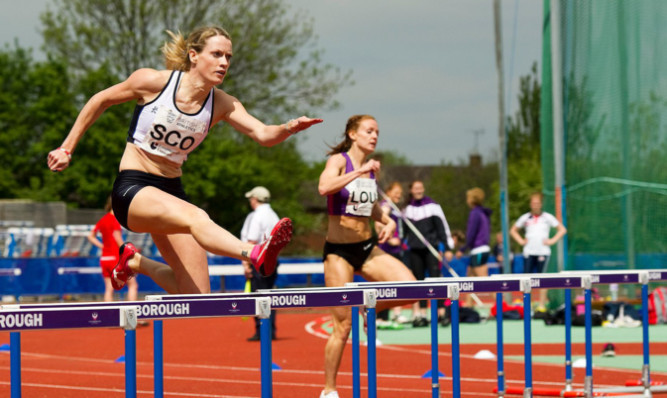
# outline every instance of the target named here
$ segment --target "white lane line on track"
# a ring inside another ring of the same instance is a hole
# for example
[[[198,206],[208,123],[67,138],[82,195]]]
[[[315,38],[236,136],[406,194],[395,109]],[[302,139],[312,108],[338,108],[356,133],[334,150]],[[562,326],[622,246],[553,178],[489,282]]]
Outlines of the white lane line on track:
[[[428,350],[411,348],[410,346],[385,345],[387,344],[377,347],[377,349],[391,350],[395,351],[411,353],[416,353],[430,356],[432,351]],[[612,372],[625,373],[629,372],[632,373],[638,372],[641,370],[629,369],[623,369],[606,367],[594,366],[594,370],[600,370]],[[465,359],[473,359],[481,361],[491,361],[495,363],[496,359],[486,359],[474,358],[474,355],[468,354],[460,354],[460,358]],[[564,364],[550,363],[541,362],[537,363],[534,362],[533,365],[556,367],[560,369],[564,368]],[[505,359],[503,363],[507,364],[509,363],[514,364],[524,365],[524,361],[522,360]],[[438,352],[438,357],[451,358],[451,353],[443,352]],[[667,372],[650,371],[652,375],[667,376]]]
[[[224,379],[218,377],[214,378],[181,376],[164,376],[164,380],[180,380],[200,382],[242,384],[261,385],[261,381],[254,380]],[[55,388],[60,387],[67,389],[94,391],[117,392],[125,392],[121,389],[112,389],[93,387],[70,386],[49,384],[24,383],[21,385],[34,387]],[[66,372],[70,374],[92,376],[124,378],[124,373],[120,372],[116,373],[104,372],[70,371]],[[320,388],[322,383],[308,383],[282,382],[273,380],[273,386],[298,387],[307,387]],[[387,391],[413,393],[427,393],[427,389],[401,388],[386,388],[378,386],[377,391]],[[22,367],[22,372],[45,373],[52,373],[63,374],[62,370],[31,368]],[[137,374],[137,378],[152,379],[153,374]],[[194,394],[190,396],[215,397],[233,397],[229,396]],[[352,389],[351,385],[338,385],[339,389]],[[182,396],[187,394],[165,392],[165,395],[171,395]],[[0,381],[0,384],[11,384],[8,382]],[[0,366],[0,369],[4,369],[8,370],[9,368]],[[148,393],[152,394],[152,390],[144,393]],[[362,386],[365,391],[368,388]],[[244,398],[242,397],[232,396],[236,398]]]
[[[91,387],[69,386],[48,384],[32,383],[21,383],[25,387],[44,388],[55,389],[60,391],[65,390],[100,392],[124,394],[126,392],[122,389],[108,389]],[[216,398],[259,398],[252,396],[226,395],[199,393],[170,392],[165,390],[164,396],[189,397]],[[378,388],[379,392],[383,391],[390,392],[408,392],[429,393],[424,389],[400,389]],[[490,397],[496,397],[498,394],[473,392],[467,393],[462,391],[461,396]],[[137,390],[137,395],[144,395],[153,396],[154,392],[151,390]],[[339,389],[351,390],[351,386],[342,386],[338,385]],[[9,385],[9,382],[0,381],[0,385]],[[321,387],[321,384],[311,385],[314,387]],[[366,390],[363,386],[361,389]]]
[[[260,368],[254,367],[226,366],[222,365],[207,365],[183,363],[164,363],[165,367],[200,369],[205,369],[259,372]],[[22,356],[28,356],[37,358],[50,359],[61,361],[68,361],[98,363],[110,365],[114,365],[113,360],[105,360],[93,358],[78,357],[22,352]],[[384,345],[376,348],[381,349],[416,354],[414,353],[430,356],[430,350],[416,349],[409,346],[396,346]],[[297,369],[288,369],[284,368],[279,371],[285,373],[322,375],[323,370]],[[383,378],[403,378],[408,379],[416,377],[414,374],[390,374],[378,372],[376,377]],[[594,370],[598,370],[610,371],[619,373],[636,372],[632,369],[626,370],[611,368],[594,367]],[[480,381],[495,382],[495,379],[479,379],[462,377],[461,381]],[[540,363],[541,366],[548,366],[563,369],[563,364]],[[153,362],[137,362],[137,366],[153,367]],[[667,376],[667,372],[660,372],[652,371],[650,375],[657,376]],[[448,358],[452,358],[450,353],[439,352],[439,357]],[[506,360],[505,363],[512,363],[523,365],[523,361],[511,360]],[[474,359],[474,356],[467,354],[462,354],[460,358]],[[351,375],[351,372],[339,372],[340,375]],[[521,384],[524,380],[513,380]],[[492,361],[494,360],[476,359],[483,361]],[[360,374],[364,376],[368,376],[365,372]],[[511,380],[506,380],[507,384],[513,381]]]
[[[243,384],[260,385],[261,381],[233,379],[212,378],[189,376],[179,376],[167,375],[163,377],[167,380],[180,380],[201,382]],[[104,377],[115,377],[124,378],[124,373],[121,371],[115,373],[111,372],[102,372],[78,371],[68,370],[67,373],[81,375],[88,375]],[[274,380],[273,384],[278,386],[299,387],[321,387],[320,383],[306,383],[284,382]],[[30,367],[22,367],[22,372],[47,373],[54,373],[61,374],[63,370],[45,369]],[[497,381],[493,379],[462,377],[461,382],[488,383],[486,384],[495,385]],[[377,391],[427,392],[426,390],[420,389],[410,389],[386,388],[379,386]],[[564,383],[558,382],[549,382],[533,381],[534,385],[562,387]],[[65,388],[78,389],[96,391],[125,391],[114,389],[101,389],[93,387],[88,388],[63,386]],[[377,374],[381,377],[414,379],[418,376],[412,375],[399,375]],[[288,373],[310,374],[315,373],[321,374],[324,372],[303,371],[293,370]],[[145,374],[138,373],[137,378],[153,379],[153,374]],[[523,385],[523,380],[507,380],[507,384],[514,384]],[[612,385],[596,384],[597,388],[617,387],[616,385]],[[583,383],[573,383],[574,388],[584,388]],[[235,370],[251,370],[257,372],[259,369],[251,368],[238,368]],[[31,386],[56,388],[53,385],[39,385],[35,384]],[[352,387],[348,385],[339,385],[339,389],[351,389]],[[193,395],[193,396],[216,397],[223,397],[216,395]],[[449,383],[452,378],[446,377],[441,381]],[[339,374],[350,376],[351,372],[342,372]],[[0,369],[9,370],[8,366],[0,366]],[[367,373],[361,373],[361,377],[367,377]],[[10,384],[7,382],[0,381],[0,384]],[[172,366],[182,367],[182,365],[174,365]]]

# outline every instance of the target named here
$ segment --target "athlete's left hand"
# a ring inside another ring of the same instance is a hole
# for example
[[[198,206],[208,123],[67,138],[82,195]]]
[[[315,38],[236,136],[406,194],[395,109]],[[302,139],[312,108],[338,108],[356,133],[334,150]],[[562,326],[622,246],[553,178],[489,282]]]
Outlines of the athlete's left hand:
[[[384,227],[379,231],[378,236],[378,243],[384,243],[390,238],[393,236],[396,227],[396,223],[391,219],[389,220],[391,221],[384,225]]]
[[[295,134],[306,129],[307,129],[313,125],[318,124],[323,122],[323,119],[315,119],[304,116],[292,120],[288,123],[287,127],[289,131],[293,134]]]

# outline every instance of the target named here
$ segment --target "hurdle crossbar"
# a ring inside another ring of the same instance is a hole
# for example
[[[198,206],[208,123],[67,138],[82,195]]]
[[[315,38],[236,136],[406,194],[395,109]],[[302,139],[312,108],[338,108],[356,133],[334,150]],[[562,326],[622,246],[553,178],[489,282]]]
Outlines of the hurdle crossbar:
[[[0,320],[13,318],[2,318],[3,315],[12,315],[18,312],[24,312],[28,314],[49,314],[40,316],[41,324],[48,322],[48,326],[39,327],[43,329],[51,329],[99,327],[123,327],[125,331],[125,364],[126,398],[137,398],[136,371],[136,329],[137,319],[147,320],[152,319],[161,326],[162,319],[217,317],[259,316],[267,319],[270,315],[270,300],[266,297],[242,298],[230,298],[195,300],[180,300],[165,302],[145,302],[141,301],[97,303],[64,303],[13,304],[0,306]],[[10,345],[12,376],[12,398],[20,398],[20,334],[12,332]],[[161,334],[160,343],[154,342],[156,351],[154,357],[163,360]],[[162,386],[162,362],[156,371],[155,384]],[[262,385],[262,398],[271,397],[270,387]],[[118,324],[112,322],[114,314],[118,315]],[[162,397],[163,391],[156,390],[156,396]],[[126,319],[125,324],[120,320],[123,313]],[[77,317],[69,316],[76,313]]]
[[[524,352],[525,372],[524,376],[525,382],[524,394],[532,395],[532,350],[531,311],[531,291],[535,288],[563,289],[567,291],[572,288],[590,288],[590,277],[586,275],[530,274],[521,274],[519,275],[495,275],[485,278],[468,278],[464,279],[442,278],[427,278],[426,281],[437,280],[447,281],[452,280],[458,282],[462,292],[471,291],[480,291],[483,284],[487,284],[488,288],[493,289],[494,281],[496,286],[511,286],[512,291],[521,291],[523,295],[524,315]],[[496,318],[497,326],[497,390],[500,397],[505,393],[504,357],[502,326],[503,319],[502,314],[502,293],[511,289],[502,290],[496,288],[496,303],[498,310]],[[520,289],[515,289],[518,283]]]
[[[137,323],[136,308],[129,306],[93,306],[89,305],[72,308],[40,308],[27,305],[0,305],[0,331],[10,331],[10,398],[20,398],[22,393],[21,382],[21,332],[25,331],[82,328],[105,328],[116,327],[125,329],[126,336],[134,333]],[[126,371],[126,381],[132,388],[126,388],[126,398],[136,398],[136,358],[134,367]],[[136,352],[136,344],[126,338],[126,356]]]
[[[190,300],[194,302],[214,298],[225,298],[230,299],[247,297],[260,298],[271,303],[271,309],[319,308],[349,306],[357,310],[361,306],[374,310],[377,294],[376,289],[314,288],[304,288],[300,289],[283,289],[261,290],[251,293],[217,293],[201,295],[148,295],[145,300],[171,302],[181,300]],[[261,372],[263,397],[270,397],[272,393],[270,389],[272,382],[272,360],[270,312],[260,319],[260,343],[262,347],[262,361]],[[369,368],[375,361],[375,342],[374,337],[371,345],[369,342]],[[160,371],[156,371],[156,391],[161,390],[162,377]],[[154,328],[154,341],[161,341],[161,325]],[[377,389],[369,382],[369,396],[374,397]],[[375,315],[369,317],[369,329],[372,320],[374,329]],[[155,362],[156,369],[162,365]],[[369,381],[373,377],[369,370]]]
[[[664,392],[661,390],[654,390],[655,386],[651,386],[650,373],[650,351],[649,347],[648,302],[648,284],[651,282],[662,282],[667,281],[667,269],[638,269],[634,270],[613,270],[563,271],[560,273],[573,275],[584,274],[590,276],[593,284],[626,284],[630,283],[642,285],[642,338],[643,354],[642,377],[641,381],[643,392],[646,396],[650,396],[652,391],[657,391]],[[586,348],[586,353],[587,373],[589,366],[592,366],[592,342],[587,341]],[[566,340],[566,353],[570,353],[571,340]],[[625,392],[634,392],[624,387],[618,387],[618,389],[626,389]],[[566,322],[566,329],[570,327]],[[568,363],[568,357],[566,357],[566,363]],[[592,392],[592,380],[590,388]],[[586,309],[590,312],[590,307]],[[589,333],[587,330],[587,338]],[[598,389],[594,391],[602,391]]]

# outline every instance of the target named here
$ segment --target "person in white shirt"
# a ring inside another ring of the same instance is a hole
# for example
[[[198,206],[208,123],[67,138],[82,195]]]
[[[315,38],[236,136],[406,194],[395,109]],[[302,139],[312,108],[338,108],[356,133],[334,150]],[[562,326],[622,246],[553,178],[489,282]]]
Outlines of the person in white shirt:
[[[512,227],[509,234],[523,247],[524,263],[524,273],[544,273],[551,252],[551,246],[557,243],[567,232],[566,228],[552,215],[546,212],[542,211],[542,205],[543,195],[540,193],[533,193],[530,198],[530,205],[531,211],[522,215]],[[546,290],[542,289],[540,292],[539,310],[543,308],[546,301]],[[556,228],[556,234],[550,238],[551,228]],[[524,229],[525,233],[525,237],[520,236],[519,229]]]
[[[246,216],[241,232],[241,241],[254,244],[258,244],[266,239],[270,234],[272,229],[280,220],[278,216],[268,203],[270,200],[270,193],[268,189],[262,186],[257,186],[245,194],[253,211]],[[277,277],[277,271],[268,276],[264,277],[253,267],[249,261],[242,261],[245,273],[246,279],[250,281],[251,291],[256,291],[260,289],[270,289],[274,287]],[[260,322],[259,318],[255,317],[255,334],[246,340],[251,341],[260,341]],[[276,340],[275,310],[271,310],[272,336],[272,340]]]

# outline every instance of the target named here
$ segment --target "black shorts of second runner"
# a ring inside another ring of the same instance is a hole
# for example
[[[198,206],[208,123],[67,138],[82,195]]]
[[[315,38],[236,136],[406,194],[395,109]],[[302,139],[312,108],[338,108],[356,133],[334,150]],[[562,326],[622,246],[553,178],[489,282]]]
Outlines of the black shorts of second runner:
[[[128,226],[128,213],[130,204],[136,194],[143,188],[149,186],[155,187],[171,195],[189,202],[189,200],[183,188],[180,177],[170,178],[159,176],[136,170],[124,170],[119,173],[114,183],[112,193],[112,206],[114,214],[121,225],[127,229],[131,230]]]
[[[548,255],[529,255],[524,257],[524,273],[544,273],[547,264],[550,256]]]
[[[361,270],[363,266],[376,244],[373,238],[367,240],[355,243],[343,244],[325,242],[323,256],[323,260],[326,261],[327,255],[334,254],[339,256],[344,259],[357,271]]]
[[[470,255],[470,266],[472,267],[476,267],[484,265],[486,265],[488,261],[489,256],[490,252],[481,252],[483,253],[471,254]]]

